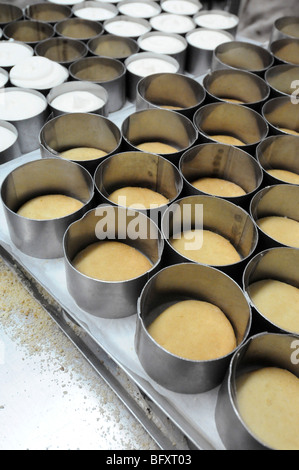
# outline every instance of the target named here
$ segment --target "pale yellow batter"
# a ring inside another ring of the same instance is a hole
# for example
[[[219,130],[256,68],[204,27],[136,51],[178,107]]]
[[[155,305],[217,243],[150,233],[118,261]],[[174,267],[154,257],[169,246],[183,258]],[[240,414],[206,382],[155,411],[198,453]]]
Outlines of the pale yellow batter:
[[[240,261],[240,255],[230,242],[222,236],[212,231],[196,229],[183,232],[179,238],[172,238],[169,240],[174,249],[175,249],[184,256],[196,262],[216,266],[233,264]],[[201,240],[202,242],[200,247]]]
[[[254,434],[266,445],[271,448],[278,450],[299,450],[299,434],[298,430],[299,416],[299,379],[293,374],[287,370],[275,367],[266,367],[255,371],[247,373],[239,377],[236,382],[237,392],[237,403],[240,414],[244,421]]]
[[[166,197],[159,193],[150,189],[141,187],[125,187],[120,189],[119,189],[110,194],[109,199],[110,201],[123,206],[133,208],[144,208],[149,209],[157,206],[166,205],[169,201]]]
[[[295,333],[299,333],[299,289],[291,285],[284,282],[272,279],[265,279],[253,283],[248,287],[248,291],[253,303],[260,312],[273,323],[282,328]]]
[[[174,110],[179,110],[184,109],[180,106],[166,105],[158,105],[160,108]]]
[[[287,170],[277,169],[271,169],[266,171],[273,176],[283,181],[294,184],[299,184],[299,174]]]
[[[224,179],[211,177],[205,177],[195,180],[192,184],[193,186],[202,191],[213,195],[225,197],[235,197],[245,195],[246,193],[240,186],[230,181]]]
[[[299,132],[296,131],[292,129],[284,128],[280,128],[280,130],[289,134],[295,135],[299,135]]]
[[[232,136],[226,135],[211,135],[210,137],[218,142],[230,145],[237,146],[241,146],[246,145],[244,142],[239,139]]]
[[[193,360],[209,360],[224,356],[230,353],[236,346],[236,337],[232,325],[224,313],[217,306],[207,302],[195,300],[185,300],[177,303],[169,307],[160,314],[151,324],[148,329],[149,333],[155,341],[168,351],[180,357]]]
[[[229,98],[224,98],[226,97],[222,98],[224,100],[231,103],[239,104],[243,104],[246,102],[237,99]]]
[[[143,151],[151,153],[160,154],[164,154],[175,153],[179,150],[178,149],[170,145],[166,144],[162,142],[145,142],[138,145],[137,144],[137,148]]]
[[[299,222],[295,220],[286,217],[276,216],[267,216],[269,217],[264,217],[257,220],[257,223],[261,229],[271,237],[277,241],[285,245],[297,248],[299,248]]]
[[[63,158],[68,159],[66,160],[82,161],[95,160],[93,159],[101,158],[107,155],[107,152],[104,151],[100,149],[89,147],[77,147],[79,148],[74,148],[61,152],[59,155]]]
[[[82,202],[74,198],[63,195],[54,194],[52,195],[46,195],[37,197],[30,200],[21,206],[17,212],[19,216],[20,215],[27,218],[38,220],[47,220],[59,218],[66,216],[75,212],[83,206]]]
[[[73,266],[83,274],[94,279],[106,281],[122,281],[131,279],[140,276],[152,268],[152,264],[145,255],[133,247],[121,242],[108,240],[96,242],[90,245],[77,254],[73,261]]]

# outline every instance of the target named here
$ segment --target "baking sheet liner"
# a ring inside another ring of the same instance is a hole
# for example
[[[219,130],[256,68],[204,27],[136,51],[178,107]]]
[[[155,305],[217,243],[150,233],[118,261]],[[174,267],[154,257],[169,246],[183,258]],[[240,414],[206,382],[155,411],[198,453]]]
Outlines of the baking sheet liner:
[[[0,204],[0,243],[59,304],[70,316],[76,322],[91,335],[94,339],[120,366],[127,374],[131,376],[142,389],[151,396],[153,389],[157,404],[187,436],[191,438],[196,447],[206,450],[212,449],[219,450],[225,450],[217,431],[214,417],[217,395],[219,387],[202,394],[188,395],[172,392],[164,388],[149,378],[143,369],[135,352],[134,343],[135,330],[137,314],[127,318],[110,320],[95,317],[79,308],[68,292],[66,282],[64,264],[64,259],[44,260],[36,259],[28,256],[19,251],[11,242],[2,204]],[[0,168],[0,185],[11,171],[20,165],[41,158],[39,150],[35,151],[4,164]],[[129,105],[120,112],[112,114],[109,118],[119,126],[127,115],[135,111],[134,107]],[[190,428],[193,432],[191,437],[189,434]],[[172,417],[171,410],[176,411]]]

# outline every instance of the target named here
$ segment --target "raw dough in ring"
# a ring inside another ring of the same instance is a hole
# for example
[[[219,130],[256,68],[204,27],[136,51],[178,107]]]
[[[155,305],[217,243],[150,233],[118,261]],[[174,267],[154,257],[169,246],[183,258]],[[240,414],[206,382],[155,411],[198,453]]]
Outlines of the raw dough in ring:
[[[260,312],[273,323],[282,328],[295,333],[299,333],[299,289],[294,286],[278,280],[270,279],[264,279],[253,283],[248,287],[248,291],[253,303]]]
[[[247,193],[237,184],[227,180],[219,178],[209,177],[203,177],[205,178],[200,178],[191,183],[193,186],[202,191],[213,195],[225,197],[236,197],[241,196]]]
[[[77,254],[72,263],[75,268],[83,274],[94,279],[108,281],[122,281],[131,279],[140,276],[152,268],[152,264],[145,255],[133,247],[121,242],[108,240],[96,242],[88,246]]]
[[[279,179],[289,183],[295,184],[299,184],[299,174],[295,173],[291,171],[279,169],[271,169],[266,171],[273,176]]]
[[[284,128],[280,128],[280,130],[289,134],[295,135],[299,135],[299,132],[296,131],[292,129]]]
[[[276,367],[265,367],[242,375],[236,380],[237,398],[238,407],[240,414],[244,421],[251,430],[263,443],[271,448],[278,450],[299,450],[299,435],[298,431],[299,413],[299,380],[296,375],[287,370]]]
[[[60,153],[59,156],[68,160],[81,161],[95,160],[93,159],[101,158],[106,155],[108,153],[104,151],[96,148],[88,147],[77,147],[79,148],[74,148],[64,151]]]
[[[184,256],[196,262],[215,266],[219,265],[227,265],[239,262],[241,258],[238,252],[228,240],[222,236],[209,230],[203,230],[197,229],[183,232],[179,238],[172,238],[169,240],[174,249],[175,249]],[[201,239],[202,241],[202,246],[199,246]]]
[[[174,153],[178,152],[178,149],[170,145],[166,144],[162,142],[145,142],[138,145],[137,146],[140,150],[151,153],[160,154],[165,154]]]
[[[45,195],[34,198],[28,201],[20,207],[17,213],[23,217],[32,219],[37,220],[47,220],[59,218],[66,216],[75,212],[83,206],[82,202],[74,198],[68,196],[57,194],[51,195]]]
[[[227,355],[236,347],[236,337],[232,325],[226,316],[220,308],[208,302],[195,300],[184,300],[176,303],[164,310],[148,327],[148,332],[157,343],[170,352],[176,355],[187,359],[196,360],[206,360],[213,359]]]
[[[226,135],[211,135],[210,138],[217,141],[218,142],[230,145],[237,146],[241,146],[245,145],[245,143],[239,139],[232,136]]]
[[[257,223],[262,230],[274,239],[279,242],[286,245],[294,247],[299,248],[299,222],[295,220],[286,217],[278,216],[267,216],[269,217],[264,217],[257,220]]]
[[[143,207],[149,210],[151,207],[165,205],[170,201],[166,197],[159,193],[150,189],[141,187],[125,187],[117,190],[110,194],[109,199],[112,202],[132,208],[138,208]]]

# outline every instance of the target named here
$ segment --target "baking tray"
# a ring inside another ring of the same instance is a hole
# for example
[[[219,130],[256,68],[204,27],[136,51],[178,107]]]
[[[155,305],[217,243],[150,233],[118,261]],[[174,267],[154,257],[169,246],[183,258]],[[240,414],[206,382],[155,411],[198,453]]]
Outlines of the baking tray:
[[[112,320],[94,317],[79,308],[68,292],[65,278],[64,259],[45,260],[35,259],[20,252],[11,241],[6,222],[3,206],[0,205],[0,254],[5,262],[17,273],[22,282],[39,302],[102,378],[107,382],[117,395],[143,426],[161,449],[176,450],[196,449],[203,450],[225,450],[218,434],[214,418],[218,387],[209,392],[193,395],[185,395],[166,390],[146,375],[134,350],[134,339],[137,314],[127,318]],[[0,168],[0,186],[6,176],[15,168],[25,163],[41,158],[40,151],[36,150],[4,164]],[[135,110],[135,105],[128,103],[120,111],[110,114],[109,118],[120,127],[124,119]],[[123,371],[130,382],[125,385],[119,381],[119,370]],[[142,393],[142,400],[136,400],[136,389]]]

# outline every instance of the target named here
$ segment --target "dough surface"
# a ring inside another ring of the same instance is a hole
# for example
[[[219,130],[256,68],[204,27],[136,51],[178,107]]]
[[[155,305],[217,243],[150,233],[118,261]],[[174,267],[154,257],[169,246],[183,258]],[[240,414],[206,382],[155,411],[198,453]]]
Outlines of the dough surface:
[[[152,268],[152,264],[146,256],[133,247],[117,241],[100,241],[90,245],[77,254],[73,261],[73,266],[83,274],[94,279],[108,281],[120,281],[132,279],[143,274]]]
[[[220,98],[228,102],[238,104],[243,104],[246,102],[237,99],[222,97],[224,98]]]
[[[184,256],[196,262],[216,266],[232,264],[240,261],[241,258],[238,252],[228,240],[222,236],[212,231],[196,229],[183,232],[179,238],[172,238],[169,240],[174,249],[175,249]],[[202,239],[202,247],[198,246]],[[192,247],[192,245],[197,245],[197,247]]]
[[[299,132],[296,131],[292,129],[286,128],[280,128],[280,130],[289,134],[295,135],[299,135]]]
[[[162,142],[145,142],[138,145],[137,146],[140,150],[151,153],[162,154],[175,153],[179,150],[178,149]]]
[[[244,421],[251,430],[263,443],[276,450],[299,450],[299,435],[298,431],[299,413],[299,379],[293,374],[287,370],[275,367],[265,367],[242,375],[236,380],[237,394],[237,401],[240,414]]]
[[[295,173],[291,171],[278,169],[271,169],[266,171],[273,176],[283,181],[295,184],[299,184],[299,174]]]
[[[27,218],[38,220],[47,220],[59,218],[66,216],[78,210],[84,206],[82,202],[74,198],[63,195],[54,194],[52,195],[46,195],[37,197],[30,200],[21,206],[17,212],[20,215]]]
[[[248,288],[248,292],[255,306],[265,317],[278,326],[294,333],[299,333],[299,289],[287,283],[271,279],[265,279],[252,283]]]
[[[215,140],[218,142],[230,145],[237,146],[241,146],[245,145],[245,143],[239,139],[236,138],[232,136],[226,135],[210,135],[211,139]]]
[[[176,110],[180,110],[184,109],[180,106],[168,105],[156,105],[159,106],[161,108],[165,109]],[[187,105],[186,107],[188,107]]]
[[[236,340],[234,331],[230,322],[224,313],[217,306],[207,302],[195,300],[187,300],[176,303],[165,310],[149,325],[148,332],[157,343],[170,352],[185,359],[198,360],[206,360],[218,358],[230,353],[236,346]]]
[[[200,190],[210,194],[225,197],[235,197],[245,195],[246,193],[240,186],[230,181],[224,179],[211,177],[205,177],[195,180],[192,184],[193,186]]]
[[[159,193],[150,189],[141,187],[125,187],[117,190],[110,194],[109,200],[117,204],[132,208],[144,208],[148,209],[154,206],[159,206],[167,204],[169,201],[166,197]]]
[[[68,160],[83,161],[92,160],[103,157],[104,156],[108,154],[104,151],[96,148],[88,147],[80,147],[76,148],[73,148],[66,151],[61,152],[59,155],[63,158],[67,159]]]
[[[276,216],[267,216],[269,217],[264,217],[257,220],[257,223],[262,230],[274,239],[279,242],[286,245],[294,247],[299,248],[299,222],[295,220],[286,217]]]

